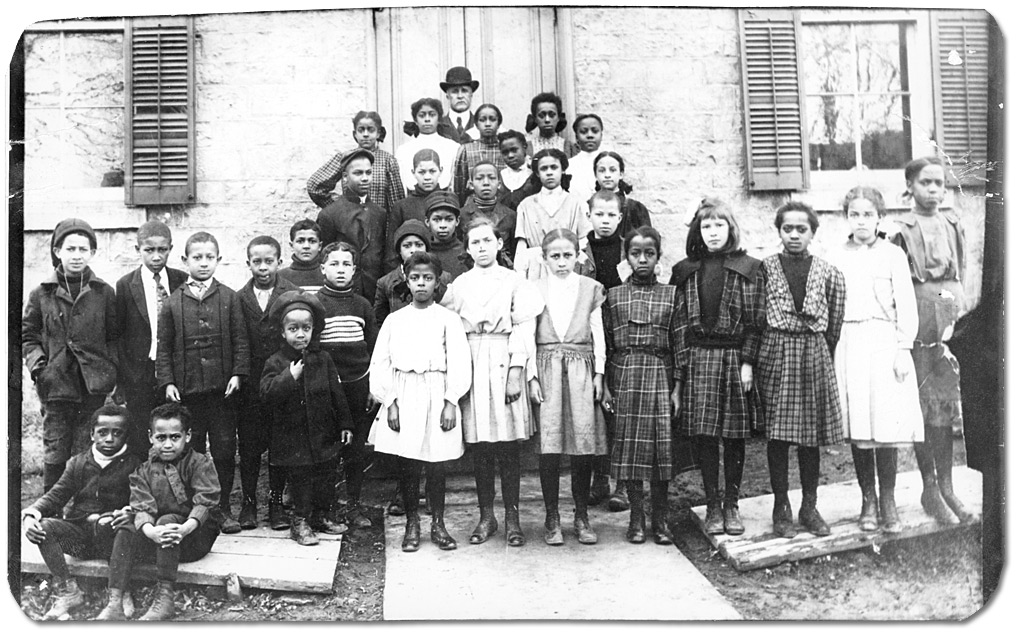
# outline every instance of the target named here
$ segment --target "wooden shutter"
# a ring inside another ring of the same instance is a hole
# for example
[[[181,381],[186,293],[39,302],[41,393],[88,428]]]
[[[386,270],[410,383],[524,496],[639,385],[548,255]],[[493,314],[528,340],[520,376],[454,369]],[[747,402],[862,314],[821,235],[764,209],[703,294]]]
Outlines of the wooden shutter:
[[[800,27],[799,13],[789,9],[742,9],[739,13],[748,188],[753,191],[784,190],[800,190],[808,188],[808,153],[802,123],[803,95],[798,42]]]
[[[936,120],[936,139],[942,151],[951,163],[949,179],[952,183],[979,185],[984,183],[987,158],[988,90],[989,15],[983,11],[950,12],[946,11],[933,11],[931,20]]]
[[[127,205],[187,204],[195,201],[194,86],[194,23],[191,17],[154,17],[128,19],[125,30],[127,117],[125,191]]]

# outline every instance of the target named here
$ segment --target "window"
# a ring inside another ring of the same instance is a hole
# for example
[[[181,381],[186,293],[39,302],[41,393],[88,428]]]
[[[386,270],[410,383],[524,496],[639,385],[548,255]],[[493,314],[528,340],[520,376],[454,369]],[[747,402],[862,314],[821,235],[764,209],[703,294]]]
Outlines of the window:
[[[880,187],[894,207],[902,190],[902,166],[913,157],[942,152],[953,173],[971,175],[986,153],[987,16],[985,12],[747,9],[739,12],[747,145],[748,185],[751,190],[793,190],[821,209],[834,209],[838,195],[846,190],[848,173],[859,181]]]

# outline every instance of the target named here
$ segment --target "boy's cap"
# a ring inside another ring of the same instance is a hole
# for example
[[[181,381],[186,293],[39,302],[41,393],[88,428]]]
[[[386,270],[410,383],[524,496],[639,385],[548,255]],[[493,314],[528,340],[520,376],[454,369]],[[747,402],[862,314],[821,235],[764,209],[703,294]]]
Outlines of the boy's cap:
[[[68,218],[58,223],[53,233],[50,249],[51,261],[54,267],[60,266],[60,260],[53,254],[53,250],[59,245],[68,234],[75,233],[82,233],[87,235],[89,239],[91,247],[94,251],[97,247],[97,240],[96,235],[92,227],[84,220],[77,218]]]
[[[416,219],[410,219],[401,224],[397,229],[395,235],[395,243],[394,247],[396,252],[399,253],[401,241],[405,238],[411,235],[419,237],[424,243],[427,250],[431,250],[430,232],[424,223]]]
[[[278,327],[282,327],[282,321],[287,312],[296,309],[304,309],[309,311],[313,318],[313,340],[322,333],[325,326],[325,309],[321,302],[312,294],[301,291],[288,291],[281,294],[273,303],[270,309],[271,322]]]
[[[450,68],[447,72],[445,82],[440,82],[440,88],[445,93],[449,88],[457,86],[469,86],[474,91],[478,89],[479,85],[478,81],[473,80],[471,72],[468,68],[461,66],[456,66]]]
[[[341,158],[340,167],[340,173],[344,174],[349,164],[355,159],[362,157],[367,158],[370,162],[374,164],[374,154],[370,151],[359,147],[347,153]]]
[[[426,215],[433,210],[442,209],[448,209],[453,211],[459,216],[460,212],[460,208],[457,196],[452,192],[445,190],[435,190],[427,196],[425,201]]]

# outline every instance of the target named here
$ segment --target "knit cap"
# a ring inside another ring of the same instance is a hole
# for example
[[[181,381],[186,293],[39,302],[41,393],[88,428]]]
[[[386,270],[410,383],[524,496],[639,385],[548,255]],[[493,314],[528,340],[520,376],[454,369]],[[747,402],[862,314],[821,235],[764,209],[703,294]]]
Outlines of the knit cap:
[[[430,232],[424,223],[416,219],[410,219],[401,224],[396,231],[394,249],[399,255],[400,245],[403,239],[410,235],[419,237],[424,243],[427,250],[431,250]]]
[[[272,324],[281,327],[283,319],[289,311],[296,309],[303,309],[309,311],[313,318],[313,329],[312,340],[316,341],[321,334],[325,326],[325,309],[320,300],[312,294],[301,291],[288,291],[281,294],[273,303],[270,309],[270,317]]]
[[[50,252],[52,265],[56,267],[60,265],[60,261],[53,252],[57,246],[61,244],[63,240],[68,234],[75,233],[82,233],[88,236],[92,251],[97,248],[97,239],[93,228],[84,220],[77,218],[68,218],[58,223],[53,233]]]

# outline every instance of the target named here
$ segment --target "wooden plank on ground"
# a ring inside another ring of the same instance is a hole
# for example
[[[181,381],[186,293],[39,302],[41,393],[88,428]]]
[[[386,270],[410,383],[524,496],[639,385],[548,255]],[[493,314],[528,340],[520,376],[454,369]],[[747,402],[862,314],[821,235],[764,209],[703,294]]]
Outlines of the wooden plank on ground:
[[[274,537],[262,537],[245,532],[235,535],[220,535],[209,555],[198,561],[180,564],[178,578],[180,583],[223,586],[229,574],[235,573],[243,587],[297,592],[327,594],[331,593],[340,549],[342,536],[320,536],[320,545],[305,547],[291,541],[287,532],[271,531]],[[66,556],[72,575],[80,576],[106,578],[110,572],[106,560],[81,560]],[[49,572],[36,546],[22,538],[21,547],[21,568],[23,572],[44,573]],[[139,563],[133,570],[133,579],[151,581],[156,579],[155,565]]]
[[[886,542],[935,533],[952,527],[940,526],[922,510],[920,503],[921,481],[919,472],[898,473],[896,490],[897,510],[904,530],[897,534],[861,531],[857,522],[860,513],[861,497],[859,486],[855,480],[821,486],[818,495],[818,510],[830,526],[833,534],[820,538],[802,530],[794,538],[786,539],[775,536],[772,530],[773,495],[744,499],[739,502],[740,511],[746,530],[742,536],[714,535],[706,534],[710,542],[733,567],[740,571],[751,570],[833,553],[861,548]],[[955,467],[953,472],[955,490],[960,499],[976,514],[981,514],[982,498],[982,477],[980,473],[965,467]],[[691,515],[704,534],[705,506],[691,508]],[[800,501],[800,490],[789,492],[795,523]]]

